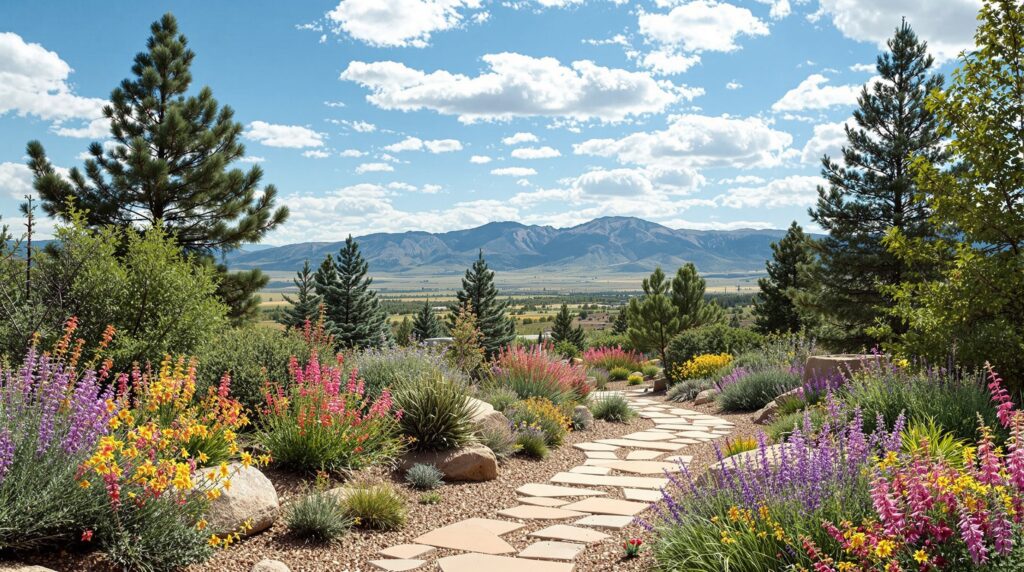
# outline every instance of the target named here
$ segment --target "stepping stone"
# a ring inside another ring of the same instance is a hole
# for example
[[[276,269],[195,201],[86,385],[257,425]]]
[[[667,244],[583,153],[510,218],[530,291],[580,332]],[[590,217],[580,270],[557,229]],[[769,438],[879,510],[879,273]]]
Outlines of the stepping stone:
[[[690,430],[688,431],[683,431],[676,433],[677,436],[687,438],[701,439],[702,438],[713,438],[716,436],[709,432],[701,430]]]
[[[608,493],[598,490],[558,486],[546,484],[529,483],[519,487],[516,491],[517,493],[534,497],[552,497],[603,496]]]
[[[565,506],[573,508],[564,509],[595,514],[630,516],[634,516],[650,508],[650,504],[646,503],[613,499],[601,499],[593,498],[579,501]]]
[[[371,561],[369,563],[376,568],[382,570],[390,572],[402,572],[414,570],[420,568],[426,564],[426,560],[410,559],[384,559]]]
[[[673,439],[672,443],[675,443],[685,445],[690,445],[697,444],[710,439],[701,439],[683,438]]]
[[[519,558],[526,558],[542,560],[565,561],[573,561],[580,552],[585,549],[585,545],[581,544],[556,541],[539,541],[529,546],[519,553]]]
[[[684,464],[688,464],[692,461],[693,457],[690,455],[676,455],[672,456],[666,457],[662,461],[671,462],[681,462]]]
[[[673,452],[682,448],[682,445],[668,442],[650,442],[621,439],[608,439],[606,440],[601,440],[600,443],[639,449],[646,449],[661,450],[669,452]]]
[[[539,506],[554,507],[558,507],[568,503],[569,501],[557,498],[539,497],[520,497],[516,499],[521,503]]]
[[[401,559],[412,559],[417,558],[434,551],[434,547],[416,544],[401,544],[384,549],[379,552],[380,555],[390,558]]]
[[[686,409],[678,408],[672,408],[668,410],[674,414],[684,416],[693,415],[697,416],[704,415],[698,412]]]
[[[608,444],[598,443],[592,443],[586,442],[584,443],[573,444],[574,448],[585,451],[596,451],[611,452],[615,451],[619,448]]]
[[[663,497],[661,492],[657,491],[640,489],[624,488],[623,493],[627,500],[646,502],[651,503],[660,501]]]
[[[663,433],[641,432],[636,433],[631,433],[620,438],[624,439],[628,439],[640,441],[669,441],[672,437],[672,433]]]
[[[628,453],[626,460],[653,460],[665,454],[663,452],[644,450],[636,450]]]
[[[614,529],[616,530],[624,528],[634,521],[634,517],[617,515],[606,515],[600,514],[590,516],[574,522],[574,525],[581,526],[587,526],[597,528]]]
[[[733,424],[732,423],[721,419],[695,419],[693,423],[696,425],[727,426],[732,428]]]
[[[453,524],[456,525],[464,524],[482,528],[496,535],[502,535],[522,528],[526,525],[519,523],[496,519],[478,518],[470,518]]]
[[[561,540],[574,542],[589,543],[599,542],[609,537],[608,535],[597,531],[562,524],[554,525],[531,533],[527,536],[546,539]],[[492,569],[487,572],[494,572]]]
[[[661,461],[626,461],[618,460],[614,461],[600,460],[588,460],[586,463],[595,467],[607,468],[611,470],[635,474],[654,475],[662,475],[665,471],[672,472],[681,472],[681,468],[677,463]]]
[[[600,486],[623,487],[651,489],[659,489],[668,485],[668,479],[662,478],[623,476],[608,475],[604,476],[598,475],[583,475],[566,472],[559,472],[549,480],[555,483],[591,486]]]
[[[602,475],[606,475],[611,472],[611,468],[600,466],[583,465],[585,466],[578,466],[570,469],[570,472],[580,474]],[[597,460],[589,460],[585,462],[594,462]],[[608,462],[617,462],[615,461],[605,461]]]
[[[687,431],[694,430],[694,426],[692,425],[677,424],[673,423],[673,424],[658,425],[659,428],[663,428],[667,430],[678,431]]]
[[[574,563],[550,562],[526,559],[522,559],[482,554],[460,554],[439,559],[437,562],[442,572],[479,572],[483,570],[490,572],[573,572]]]
[[[600,459],[611,460],[618,459],[614,452],[600,451],[586,451],[585,454],[588,459]]]
[[[581,516],[585,516],[585,513],[567,509],[529,505],[521,505],[497,511],[499,515],[515,518],[524,519],[551,520],[557,520]]]
[[[482,527],[470,524],[458,523],[436,529],[414,539],[415,543],[431,545],[436,547],[488,554],[501,554],[514,553],[516,549],[499,537],[497,533]]]

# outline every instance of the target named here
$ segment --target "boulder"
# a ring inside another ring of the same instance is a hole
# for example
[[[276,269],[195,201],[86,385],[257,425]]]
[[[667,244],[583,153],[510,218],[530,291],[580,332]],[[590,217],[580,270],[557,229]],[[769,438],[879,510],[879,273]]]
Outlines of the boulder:
[[[210,504],[207,516],[210,530],[215,534],[224,534],[238,531],[246,535],[252,535],[267,529],[273,524],[280,514],[280,506],[278,496],[272,483],[260,470],[253,466],[245,467],[238,463],[233,463],[228,465],[231,484],[230,489],[221,488],[221,495]],[[247,522],[249,528],[241,530]]]
[[[31,565],[12,562],[0,562],[0,572],[55,572],[54,570],[46,567],[35,565]]]
[[[752,416],[752,422],[756,424],[766,425],[772,422],[777,415],[780,408],[779,402],[777,400],[773,400],[766,405]]]
[[[497,459],[493,451],[484,445],[474,444],[459,449],[433,452],[408,452],[399,459],[399,465],[402,470],[406,470],[419,463],[435,465],[444,475],[446,480],[453,481],[488,481],[497,478]]]
[[[287,565],[280,561],[271,559],[265,559],[258,562],[252,567],[251,572],[291,572]]]
[[[830,354],[830,355],[809,356],[804,366],[803,379],[804,383],[817,379],[829,377],[837,373],[846,376],[869,367],[877,367],[886,365],[887,361],[885,356],[869,354]]]
[[[693,402],[697,405],[701,405],[710,403],[714,401],[719,392],[716,388],[711,388],[702,391],[698,393]]]
[[[466,397],[473,408],[472,421],[477,431],[482,431],[487,428],[501,428],[508,429],[510,425],[509,421],[503,413],[494,409],[492,405],[481,400],[471,397]]]
[[[588,407],[584,405],[577,405],[573,411],[572,419],[578,421],[583,428],[590,428],[594,422],[594,416]]]
[[[725,473],[744,467],[759,467],[762,463],[762,454],[760,448],[733,455],[711,465],[706,469],[705,478],[712,482],[719,482]],[[777,467],[781,461],[781,453],[786,444],[774,444],[765,448],[764,455],[769,467]]]
[[[657,392],[667,390],[667,379],[663,374],[653,379],[653,391]]]

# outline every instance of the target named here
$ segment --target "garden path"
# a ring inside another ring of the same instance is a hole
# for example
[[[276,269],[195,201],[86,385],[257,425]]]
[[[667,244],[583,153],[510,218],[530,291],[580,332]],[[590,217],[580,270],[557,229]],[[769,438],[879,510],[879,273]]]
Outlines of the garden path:
[[[573,572],[575,558],[588,548],[611,539],[603,530],[613,531],[624,528],[661,498],[661,488],[669,484],[664,472],[681,470],[679,463],[688,464],[692,458],[684,453],[688,447],[728,435],[734,424],[715,416],[676,407],[673,403],[653,399],[641,389],[629,389],[618,392],[594,392],[594,400],[615,393],[625,396],[641,417],[652,420],[656,427],[615,438],[575,444],[587,455],[584,464],[552,476],[547,483],[529,483],[517,488],[517,504],[492,515],[464,520],[431,531],[406,544],[390,547],[380,552],[381,559],[369,562],[376,568],[394,572],[422,569],[432,562],[443,572]],[[529,526],[535,528],[528,536],[537,540],[519,552],[502,535]],[[431,557],[437,548],[458,550],[463,553],[435,559]],[[625,500],[606,498],[608,487],[620,489]]]

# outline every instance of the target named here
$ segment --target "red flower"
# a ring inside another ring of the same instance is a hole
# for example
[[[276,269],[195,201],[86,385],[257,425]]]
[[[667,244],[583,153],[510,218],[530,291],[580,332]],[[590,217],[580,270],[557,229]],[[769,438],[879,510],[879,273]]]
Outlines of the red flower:
[[[81,539],[84,542],[90,542],[94,534],[92,530],[90,529],[91,530],[86,530],[82,532]]]

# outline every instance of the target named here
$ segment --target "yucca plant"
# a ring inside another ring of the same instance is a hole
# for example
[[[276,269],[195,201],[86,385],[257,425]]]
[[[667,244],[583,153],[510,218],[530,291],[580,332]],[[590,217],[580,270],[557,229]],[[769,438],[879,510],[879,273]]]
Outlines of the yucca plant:
[[[461,386],[450,382],[438,374],[423,376],[416,384],[408,384],[395,395],[395,403],[402,412],[399,424],[402,433],[412,439],[410,447],[420,451],[439,451],[459,448],[474,441],[473,406]]]

